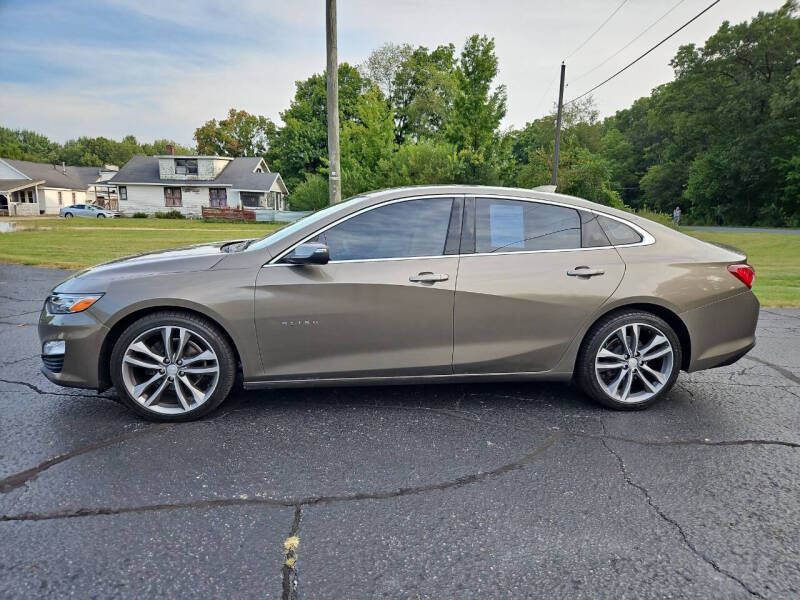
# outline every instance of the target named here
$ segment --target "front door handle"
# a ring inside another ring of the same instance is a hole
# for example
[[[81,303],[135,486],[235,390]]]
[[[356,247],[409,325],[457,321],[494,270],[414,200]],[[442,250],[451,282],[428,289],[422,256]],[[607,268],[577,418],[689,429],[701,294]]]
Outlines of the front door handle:
[[[589,277],[603,275],[605,270],[599,269],[594,269],[587,266],[579,266],[567,271],[567,275],[570,276],[584,277],[589,278]]]
[[[422,272],[417,275],[413,275],[409,277],[409,282],[433,283],[441,281],[445,281],[449,279],[449,275],[429,272]]]

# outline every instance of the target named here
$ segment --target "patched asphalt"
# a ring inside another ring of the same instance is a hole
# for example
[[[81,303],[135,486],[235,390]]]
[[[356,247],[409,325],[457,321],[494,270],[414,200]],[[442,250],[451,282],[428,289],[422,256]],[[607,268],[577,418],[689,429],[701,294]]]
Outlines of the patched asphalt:
[[[196,423],[159,425],[142,421],[104,394],[54,387],[41,374],[36,324],[43,299],[65,271],[0,264],[0,598],[137,598],[158,596],[172,598],[795,598],[800,596],[800,310],[767,308],[761,311],[757,348],[734,366],[682,376],[664,402],[645,412],[617,413],[598,408],[567,384],[487,384],[238,392],[210,417]],[[285,539],[300,538],[293,570],[285,567]]]

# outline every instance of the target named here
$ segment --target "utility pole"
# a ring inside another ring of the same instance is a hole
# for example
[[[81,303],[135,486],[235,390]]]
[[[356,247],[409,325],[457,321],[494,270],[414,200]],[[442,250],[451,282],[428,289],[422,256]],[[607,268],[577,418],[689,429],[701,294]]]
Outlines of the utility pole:
[[[556,126],[555,148],[552,175],[551,185],[557,185],[557,174],[559,161],[560,139],[562,118],[565,75],[565,63],[562,61],[560,73],[560,85],[558,103]]]
[[[329,204],[333,205],[341,201],[340,147],[339,142],[338,84],[337,31],[336,0],[326,0],[326,39],[327,61],[327,106],[329,177]]]

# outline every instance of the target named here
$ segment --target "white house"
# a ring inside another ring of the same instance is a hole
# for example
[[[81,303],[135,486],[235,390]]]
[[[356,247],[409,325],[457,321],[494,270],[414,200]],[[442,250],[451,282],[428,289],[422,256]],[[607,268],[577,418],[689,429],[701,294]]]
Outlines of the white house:
[[[103,168],[57,165],[20,160],[0,158],[0,214],[4,215],[19,216],[45,214],[58,214],[60,208],[78,203],[96,202],[106,204],[116,199],[112,190],[101,184],[115,173],[116,167],[108,166]]]
[[[135,156],[122,167],[116,175],[105,183],[115,185],[118,191],[120,212],[130,215],[137,212],[152,213],[176,210],[187,216],[201,216],[203,207],[260,208],[285,210],[288,191],[279,173],[270,172],[265,160],[258,157],[241,157],[233,158],[216,156],[162,155],[158,156]]]

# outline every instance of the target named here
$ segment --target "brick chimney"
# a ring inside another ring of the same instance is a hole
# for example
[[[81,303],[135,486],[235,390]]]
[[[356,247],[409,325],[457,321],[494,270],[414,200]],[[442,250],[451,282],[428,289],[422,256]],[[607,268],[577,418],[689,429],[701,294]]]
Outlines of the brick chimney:
[[[167,153],[170,155],[174,155],[175,153],[175,148],[173,144],[168,144],[167,147]]]

